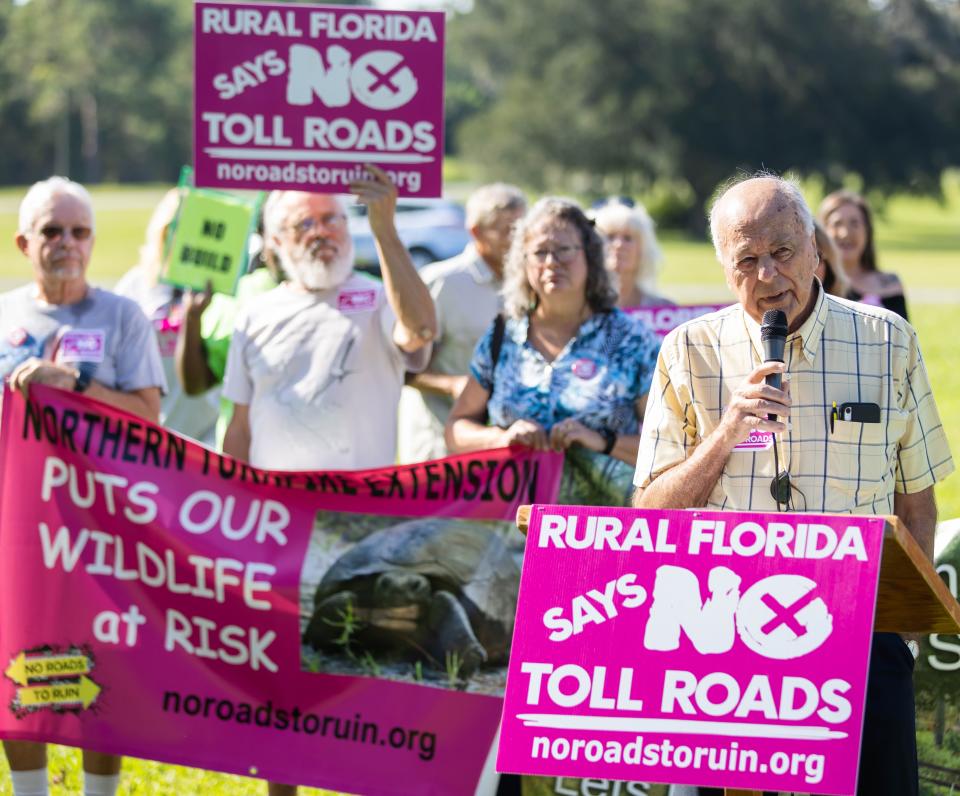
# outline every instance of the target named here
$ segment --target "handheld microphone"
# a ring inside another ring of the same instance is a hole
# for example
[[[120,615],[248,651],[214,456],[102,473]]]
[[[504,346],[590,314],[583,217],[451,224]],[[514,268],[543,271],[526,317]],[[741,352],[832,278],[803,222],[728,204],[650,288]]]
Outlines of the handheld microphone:
[[[783,358],[787,334],[787,319],[785,313],[781,310],[769,310],[763,315],[760,333],[765,362],[784,362]],[[777,389],[782,389],[782,374],[778,372],[769,374],[765,378],[765,382]],[[776,420],[776,415],[771,414],[767,416],[769,420]]]

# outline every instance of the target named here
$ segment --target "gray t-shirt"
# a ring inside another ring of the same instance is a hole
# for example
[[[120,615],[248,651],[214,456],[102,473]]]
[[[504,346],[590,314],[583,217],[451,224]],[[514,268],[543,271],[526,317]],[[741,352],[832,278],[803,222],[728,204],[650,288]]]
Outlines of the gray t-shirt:
[[[31,284],[0,295],[0,378],[6,378],[23,361],[35,357],[70,365],[90,374],[94,380],[111,389],[127,392],[152,387],[167,388],[155,335],[151,324],[135,302],[96,287],[90,287],[82,301],[67,305],[50,305],[36,297],[37,287]]]

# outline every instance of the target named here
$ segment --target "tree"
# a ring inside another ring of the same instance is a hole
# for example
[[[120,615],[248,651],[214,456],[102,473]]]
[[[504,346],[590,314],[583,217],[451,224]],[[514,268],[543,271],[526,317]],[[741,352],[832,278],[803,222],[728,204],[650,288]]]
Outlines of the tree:
[[[562,187],[600,194],[614,185],[637,192],[658,179],[677,180],[692,187],[702,220],[702,205],[718,183],[739,169],[817,172],[834,184],[849,170],[861,173],[871,188],[937,190],[941,169],[959,159],[954,123],[960,79],[949,56],[907,63],[902,33],[889,21],[897,8],[855,0],[805,0],[774,4],[761,0],[610,0],[599,7],[568,0],[487,0],[451,24],[451,56],[483,95],[483,108],[463,124],[459,140],[463,155],[517,176],[539,189]],[[901,0],[936,16],[918,42],[950,22],[948,14],[922,0]],[[933,102],[934,91],[949,98]]]
[[[6,84],[2,99],[5,106],[18,103],[25,109],[26,132],[16,148],[47,152],[46,168],[94,183],[103,176],[113,179],[175,178],[179,165],[189,158],[192,57],[191,38],[192,10],[188,5],[156,0],[33,0],[28,4],[6,9],[7,30],[0,46],[0,60],[17,79]]]

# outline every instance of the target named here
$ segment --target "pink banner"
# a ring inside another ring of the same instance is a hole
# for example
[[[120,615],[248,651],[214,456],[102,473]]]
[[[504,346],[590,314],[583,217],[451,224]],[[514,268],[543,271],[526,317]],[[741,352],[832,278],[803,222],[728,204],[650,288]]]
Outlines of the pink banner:
[[[443,138],[444,13],[367,8],[271,3],[196,2],[195,9],[195,78],[194,161],[196,185],[231,189],[277,189],[345,193],[349,182],[364,177],[364,164],[374,163],[387,171],[402,196],[441,197]]]
[[[523,541],[511,522],[518,504],[556,497],[561,456],[506,449],[369,472],[271,473],[247,467],[165,430],[75,394],[34,386],[30,401],[5,391],[0,426],[0,557],[0,737],[51,741],[111,752],[368,794],[472,793],[496,730],[513,622]]]
[[[871,517],[671,511],[535,506],[530,520],[497,765],[503,771],[806,793],[852,794],[855,790],[884,519]]]
[[[642,319],[661,338],[678,326],[688,321],[706,314],[725,308],[729,304],[706,304],[702,305],[687,305],[683,306],[659,305],[625,308],[624,311],[629,314]]]

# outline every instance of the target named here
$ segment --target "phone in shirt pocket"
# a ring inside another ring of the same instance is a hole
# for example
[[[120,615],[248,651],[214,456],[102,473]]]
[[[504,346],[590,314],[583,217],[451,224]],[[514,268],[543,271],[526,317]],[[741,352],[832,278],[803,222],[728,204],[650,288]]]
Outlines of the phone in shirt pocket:
[[[879,424],[881,421],[881,413],[879,405],[874,403],[851,402],[847,402],[840,405],[838,409],[838,419],[849,422],[862,423],[874,423]]]

